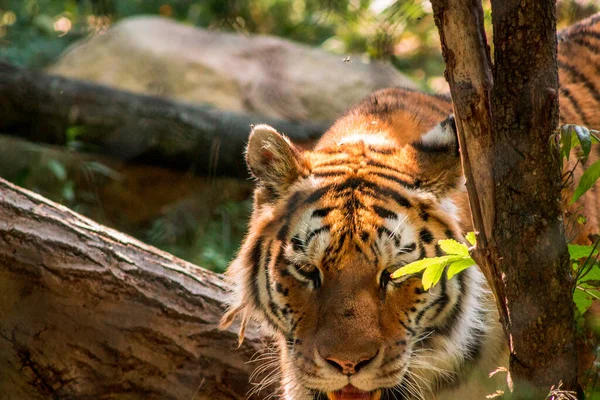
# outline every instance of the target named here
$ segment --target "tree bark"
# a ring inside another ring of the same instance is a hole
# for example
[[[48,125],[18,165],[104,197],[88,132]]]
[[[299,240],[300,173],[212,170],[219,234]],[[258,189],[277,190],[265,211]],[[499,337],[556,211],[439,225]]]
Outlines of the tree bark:
[[[494,239],[499,256],[505,258],[495,269],[497,280],[506,275],[504,283],[507,303],[517,305],[509,309],[513,348],[511,366],[513,376],[532,383],[540,390],[563,381],[565,389],[575,389],[577,384],[577,358],[575,348],[575,331],[572,295],[574,283],[569,258],[562,215],[561,188],[561,160],[557,150],[549,146],[551,136],[558,126],[558,84],[555,0],[527,2],[511,0],[492,0],[494,32],[494,89],[492,93],[492,110],[497,154],[494,175],[496,185],[505,189],[496,192],[496,213]]]
[[[493,70],[483,25],[483,12],[479,0],[433,0],[433,7],[447,67],[446,72],[453,98],[462,157],[474,226],[478,232],[474,257],[484,272],[494,293],[511,352],[510,372],[515,385],[515,398],[545,398],[551,386],[563,381],[563,389],[576,389],[577,370],[572,299],[573,279],[571,273],[562,217],[560,159],[557,153],[549,148],[549,139],[558,124],[558,82],[556,52],[556,18],[553,1],[492,0],[494,34],[495,64]]]
[[[248,173],[242,156],[252,123],[269,123],[299,144],[309,144],[320,137],[328,126],[316,123],[284,121],[257,115],[247,115],[217,110],[207,105],[194,105],[181,103],[158,97],[139,95],[96,84],[26,70],[0,61],[0,109],[2,113],[0,120],[0,131],[40,142],[55,144],[64,144],[74,139],[85,146],[85,150],[98,152],[127,161],[149,162],[156,165],[194,171],[199,174],[221,175],[246,178]]]
[[[246,363],[263,345],[256,328],[249,329],[240,349],[234,351],[237,345],[236,328],[223,332],[218,330],[219,320],[224,310],[222,299],[229,286],[221,277],[137,241],[123,234],[101,226],[65,208],[0,179],[0,361],[0,391],[3,399],[76,399],[83,398],[106,399],[245,399],[250,388],[249,375],[256,365]]]

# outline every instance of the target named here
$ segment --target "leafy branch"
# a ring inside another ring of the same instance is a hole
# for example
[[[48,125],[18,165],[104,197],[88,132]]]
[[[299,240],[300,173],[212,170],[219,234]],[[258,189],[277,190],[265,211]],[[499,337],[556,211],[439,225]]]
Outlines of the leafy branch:
[[[446,256],[426,258],[408,264],[395,271],[391,276],[392,279],[396,279],[406,275],[419,273],[423,271],[422,283],[425,290],[428,290],[439,282],[446,267],[448,266],[447,274],[447,278],[450,279],[462,271],[474,265],[475,261],[470,257],[470,250],[468,246],[453,239],[445,239],[438,242],[439,246],[446,254]],[[466,237],[467,241],[473,246],[475,245],[475,236],[474,232],[470,232]]]
[[[576,151],[578,158],[577,163],[566,173],[567,177],[566,181],[570,182],[573,175],[574,169],[578,166],[580,161],[585,163],[591,151],[592,143],[600,143],[600,131],[595,130],[591,130],[583,126],[569,124],[565,124],[559,128],[555,135],[553,135],[554,143],[558,143],[561,158],[569,160],[573,149],[578,146],[580,151]],[[597,161],[585,170],[571,199],[570,204],[575,202],[592,187],[600,177],[600,161]]]

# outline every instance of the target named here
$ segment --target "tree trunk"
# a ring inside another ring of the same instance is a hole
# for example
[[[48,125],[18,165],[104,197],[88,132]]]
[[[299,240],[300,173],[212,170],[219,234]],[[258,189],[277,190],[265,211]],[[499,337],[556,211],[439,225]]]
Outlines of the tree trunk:
[[[65,208],[0,179],[0,361],[0,391],[3,399],[141,399],[245,399],[250,388],[249,375],[255,366],[246,362],[264,346],[255,328],[249,329],[241,348],[234,351],[237,341],[235,329],[223,332],[217,329],[224,307],[222,299],[228,286],[220,276],[192,265],[110,229],[101,226]]]
[[[479,0],[433,0],[433,6],[447,67],[446,74],[450,84],[458,128],[460,145],[474,225],[478,233],[475,257],[493,289],[510,348],[510,371],[517,398],[544,398],[552,385],[558,385],[562,380],[564,389],[575,389],[577,374],[572,296],[573,279],[571,273],[562,217],[560,159],[557,153],[550,149],[549,139],[558,124],[558,83],[556,53],[556,18],[553,0],[526,2],[518,0],[492,0],[495,64],[493,72],[483,26],[483,12]]]
[[[0,120],[0,131],[36,141],[53,144],[63,144],[75,140],[86,149],[128,161],[150,162],[157,165],[195,171],[195,173],[248,178],[247,170],[242,156],[252,123],[268,123],[287,135],[295,142],[309,144],[318,139],[327,127],[316,123],[289,122],[256,115],[247,115],[217,110],[207,105],[195,105],[180,103],[162,98],[130,93],[100,85],[31,71],[29,71],[0,61],[0,109],[2,113]]]
[[[576,389],[577,361],[575,348],[574,311],[572,298],[573,280],[562,217],[561,188],[561,161],[557,150],[550,147],[550,137],[558,127],[558,92],[557,50],[555,0],[545,0],[526,3],[513,0],[492,0],[494,32],[494,89],[492,95],[492,111],[497,152],[494,168],[495,184],[505,189],[496,192],[496,219],[493,240],[499,256],[504,260],[495,267],[496,281],[500,283],[503,275],[507,303],[517,305],[509,308],[511,340],[513,347],[510,367],[514,378],[530,382],[540,390],[563,381],[565,389]]]

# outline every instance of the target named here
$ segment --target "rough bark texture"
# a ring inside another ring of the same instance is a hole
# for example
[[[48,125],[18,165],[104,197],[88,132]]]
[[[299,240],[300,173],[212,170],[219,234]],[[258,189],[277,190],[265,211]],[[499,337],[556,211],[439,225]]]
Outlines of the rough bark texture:
[[[541,389],[562,381],[569,390],[575,388],[577,375],[572,296],[572,278],[562,216],[560,158],[557,151],[549,149],[550,136],[558,125],[558,87],[555,2],[551,0],[536,1],[492,0],[494,32],[494,89],[492,95],[492,111],[495,135],[497,139],[494,178],[495,184],[504,190],[496,190],[496,213],[494,223],[494,245],[503,261],[495,267],[496,281],[503,279],[509,309],[512,350],[511,370],[514,377],[531,382]]]
[[[250,328],[240,350],[233,351],[237,344],[236,330],[221,332],[217,327],[224,308],[221,299],[228,287],[220,277],[95,223],[41,197],[0,180],[0,361],[0,390],[2,399],[186,399],[245,399],[250,388],[249,375],[255,366],[246,362],[263,345],[257,331]]]
[[[574,335],[571,277],[562,216],[560,192],[560,158],[550,150],[549,138],[558,124],[558,79],[556,65],[556,19],[553,0],[534,1],[506,0],[492,1],[494,29],[495,63],[493,73],[483,27],[483,14],[479,0],[433,0],[435,20],[439,30],[458,124],[461,149],[474,225],[478,232],[478,246],[475,256],[494,292],[511,351],[510,370],[516,385],[516,396],[523,398],[543,398],[551,386],[562,382],[565,389],[575,389],[577,368]]]
[[[478,231],[478,249],[488,248],[488,240],[493,236],[493,226],[485,222],[494,218],[495,212],[493,173],[494,138],[492,134],[492,123],[490,111],[491,94],[493,83],[490,54],[483,27],[483,12],[479,0],[438,0],[432,2],[435,20],[441,39],[443,55],[446,63],[445,75],[450,85],[452,94],[463,168],[469,195],[473,225]],[[486,265],[487,259],[483,257],[478,261],[492,287],[493,283],[490,266]],[[495,295],[503,326],[507,318],[505,305]]]
[[[158,97],[134,94],[91,83],[30,71],[0,62],[0,107],[2,114],[0,121],[0,131],[36,141],[54,144],[62,144],[74,139],[84,145],[84,149],[98,152],[129,161],[149,161],[153,164],[194,171],[201,174],[222,175],[244,178],[248,176],[242,155],[250,130],[250,124],[267,123],[284,133],[298,143],[312,143],[325,131],[326,126],[322,124],[289,122],[257,115],[239,114],[218,110],[209,106],[185,104]]]

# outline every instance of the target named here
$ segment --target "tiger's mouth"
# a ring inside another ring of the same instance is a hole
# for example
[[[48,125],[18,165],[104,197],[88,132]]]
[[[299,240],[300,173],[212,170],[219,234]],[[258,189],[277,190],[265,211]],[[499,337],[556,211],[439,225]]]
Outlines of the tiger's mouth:
[[[382,390],[378,389],[373,391],[362,391],[358,389],[351,385],[348,385],[340,390],[333,392],[328,392],[326,395],[328,400],[380,400],[382,396]]]

